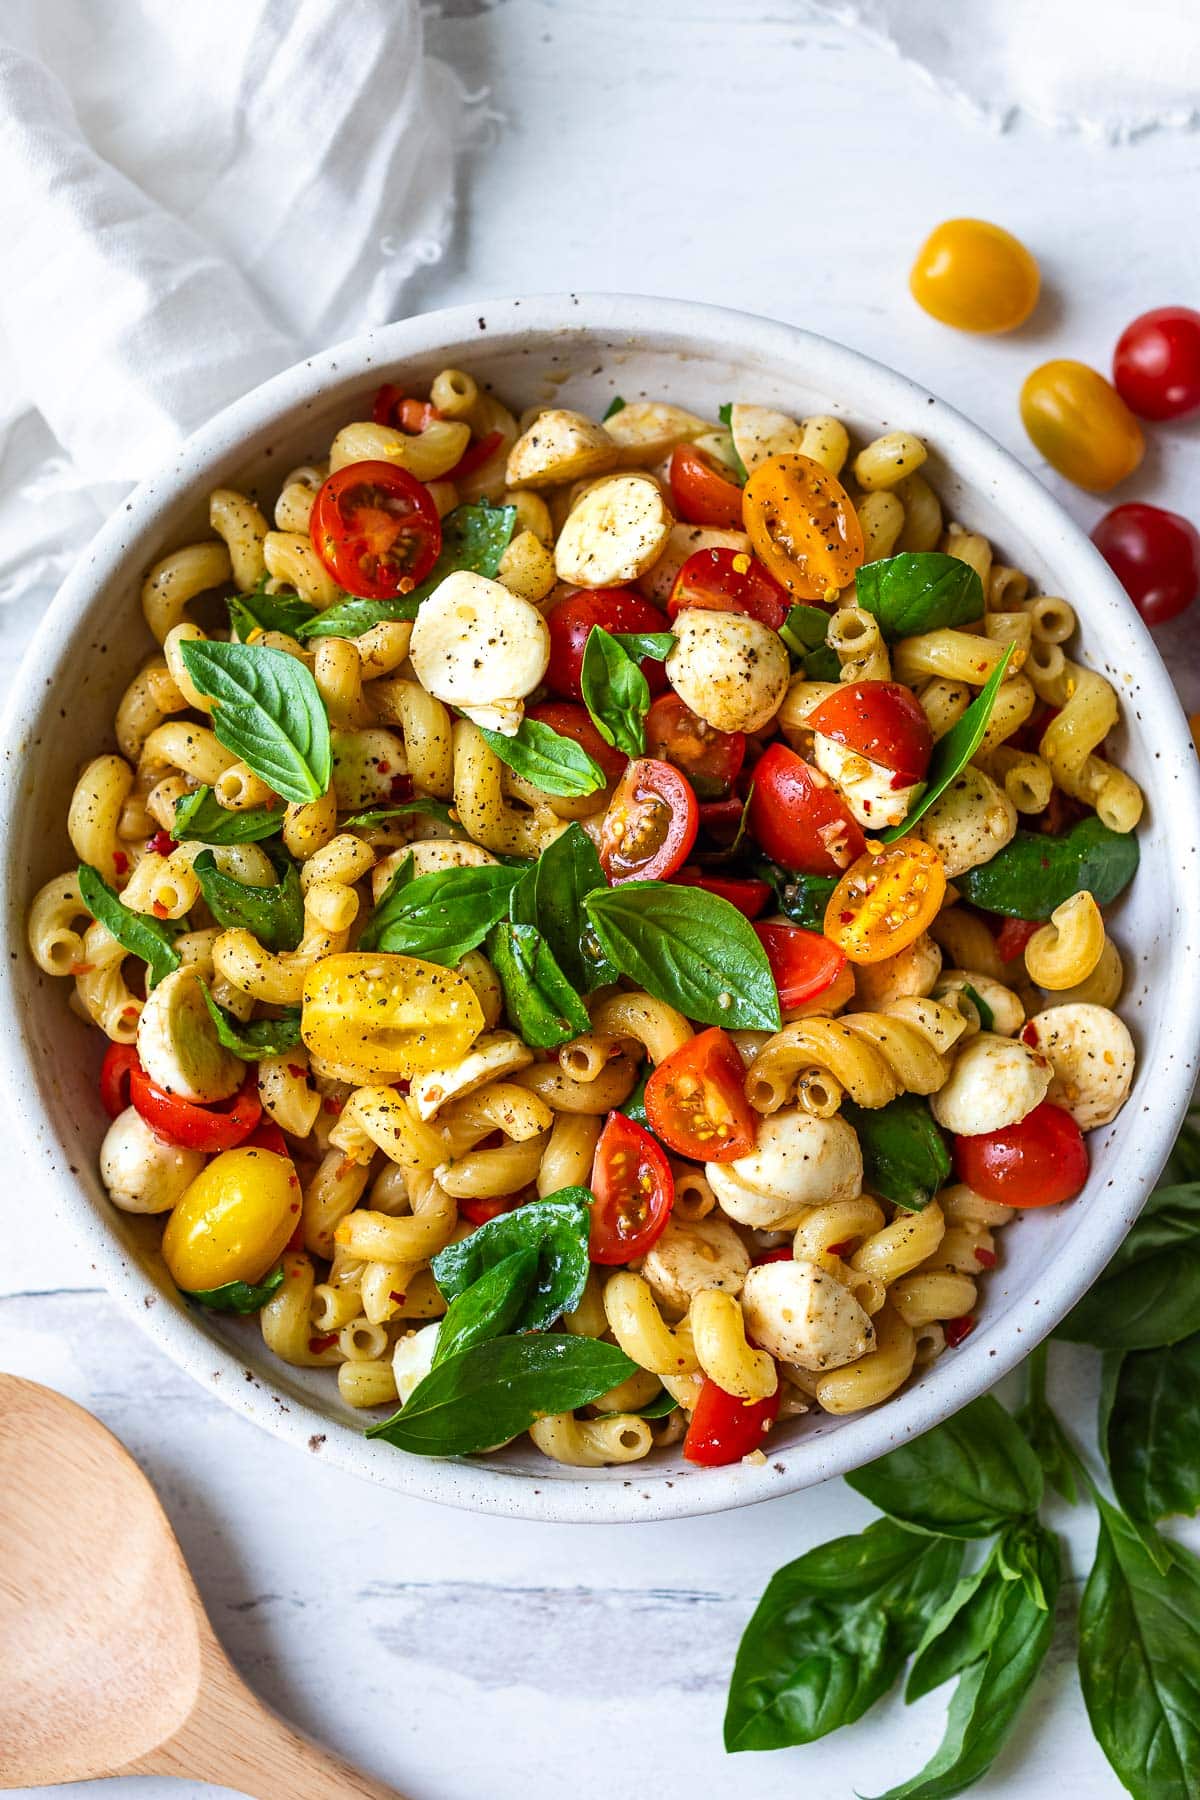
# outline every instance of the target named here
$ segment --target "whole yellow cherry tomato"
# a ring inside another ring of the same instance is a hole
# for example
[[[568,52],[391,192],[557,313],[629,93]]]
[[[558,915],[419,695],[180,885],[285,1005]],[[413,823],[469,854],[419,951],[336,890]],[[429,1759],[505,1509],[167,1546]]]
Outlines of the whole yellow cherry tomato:
[[[832,599],[850,582],[864,559],[864,538],[854,506],[839,481],[817,462],[799,453],[782,453],[768,457],[752,470],[743,492],[743,518],[755,553],[787,591],[797,600]]]
[[[858,964],[877,963],[899,952],[915,941],[937,915],[945,894],[946,880],[943,862],[930,845],[915,837],[906,837],[860,857],[844,874],[830,897],[824,919],[824,935],[842,950],[850,962]]]
[[[409,1077],[460,1061],[484,1027],[484,1013],[469,981],[456,970],[404,955],[360,952],[330,955],[316,962],[306,976],[302,997],[301,1036],[312,1055],[347,1072],[346,1078],[362,1082],[380,1078]]]
[[[301,1193],[291,1160],[262,1148],[242,1147],[218,1154],[188,1186],[169,1217],[162,1240],[163,1255],[176,1286],[187,1292],[207,1291],[235,1281],[256,1283],[274,1266],[291,1236],[299,1218]]]
[[[937,226],[920,249],[909,275],[910,290],[919,305],[940,322],[961,330],[976,333],[1002,333],[1016,328],[1032,313],[1038,297],[1040,280],[1037,262],[1019,240],[1003,228],[981,219],[951,219]]]
[[[1020,412],[1026,431],[1038,450],[1060,474],[1088,492],[1105,493],[1137,469],[1144,452],[1144,438],[1138,422],[1110,382],[1089,366],[1067,358],[1042,364],[1027,377],[1020,394]]]

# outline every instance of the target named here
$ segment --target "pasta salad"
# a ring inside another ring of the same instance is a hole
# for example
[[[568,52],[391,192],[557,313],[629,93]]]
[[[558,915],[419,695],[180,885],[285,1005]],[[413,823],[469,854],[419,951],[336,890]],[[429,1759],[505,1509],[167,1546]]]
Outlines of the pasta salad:
[[[1070,1201],[1087,1180],[1086,1133],[1113,1120],[1131,1089],[1135,1048],[1115,1009],[1124,973],[1104,915],[1136,872],[1140,789],[1105,753],[1119,711],[1112,684],[1067,655],[1076,615],[943,513],[918,436],[897,430],[853,450],[842,421],[732,402],[715,422],[667,401],[614,401],[601,422],[557,405],[515,416],[466,372],[445,369],[424,398],[390,385],[335,436],[327,459],[291,471],[268,514],[249,492],[213,491],[210,538],[170,552],[145,577],[142,607],[156,647],[120,700],[115,744],[82,769],[66,821],[77,864],[34,898],[28,940],[41,970],[72,983],[72,1006],[104,1033],[102,1179],[116,1208],[161,1217],[165,1269],[192,1304],[254,1316],[283,1363],[331,1369],[344,1402],[375,1415],[368,1432],[418,1455],[471,1455],[528,1435],[544,1455],[575,1467],[630,1462],[675,1441],[701,1466],[758,1457],[778,1419],[872,1407],[964,1339],[1012,1211]]]

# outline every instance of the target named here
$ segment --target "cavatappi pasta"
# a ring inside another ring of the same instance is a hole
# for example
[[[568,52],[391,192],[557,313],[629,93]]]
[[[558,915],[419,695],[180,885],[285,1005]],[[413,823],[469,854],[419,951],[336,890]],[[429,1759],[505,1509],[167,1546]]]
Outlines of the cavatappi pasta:
[[[113,739],[82,766],[65,821],[75,861],[31,900],[30,951],[109,1041],[100,1089],[112,1119],[99,1160],[114,1205],[163,1218],[162,1256],[179,1290],[201,1304],[251,1315],[283,1362],[330,1369],[343,1401],[424,1454],[493,1449],[525,1431],[542,1454],[574,1469],[631,1462],[675,1441],[699,1464],[757,1455],[777,1419],[875,1406],[970,1332],[1013,1210],[1071,1199],[1087,1175],[1083,1133],[1109,1124],[1130,1093],[1135,1048],[1115,1008],[1125,972],[1104,915],[1134,871],[1141,793],[1108,750],[1119,707],[1112,684],[1067,653],[1077,610],[999,560],[986,538],[945,517],[922,439],[902,428],[855,447],[841,421],[736,402],[720,423],[664,400],[616,403],[602,421],[556,405],[516,414],[465,371],[442,370],[423,398],[389,385],[274,494],[213,491],[208,540],[168,549],[143,580],[148,655],[120,700]],[[420,1437],[427,1393],[446,1398],[468,1360],[495,1368],[495,1405],[444,1441]],[[505,1377],[554,1350],[560,1382],[517,1417]]]

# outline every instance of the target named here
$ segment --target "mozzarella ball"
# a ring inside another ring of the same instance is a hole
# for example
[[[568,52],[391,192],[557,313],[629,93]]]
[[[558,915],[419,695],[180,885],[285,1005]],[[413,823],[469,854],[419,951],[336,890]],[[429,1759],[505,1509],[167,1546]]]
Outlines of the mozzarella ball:
[[[915,834],[933,847],[942,859],[948,881],[989,860],[1013,838],[1017,829],[1017,811],[1007,794],[983,771],[968,763],[915,827]]]
[[[548,627],[537,608],[496,581],[468,571],[458,571],[448,576],[421,606],[411,637],[409,655],[418,681],[433,697],[458,708],[478,723],[513,735],[521,722],[523,698],[542,682],[551,654]]]
[[[817,765],[838,787],[855,819],[866,828],[880,831],[900,824],[907,816],[920,783],[895,788],[892,771],[819,732],[814,732],[814,759]]]
[[[748,1336],[779,1360],[809,1371],[827,1370],[849,1364],[875,1347],[875,1333],[872,1321],[847,1287],[816,1264],[801,1259],[760,1265],[749,1271],[740,1298]]]
[[[100,1174],[114,1204],[127,1212],[143,1214],[161,1213],[172,1208],[205,1166],[205,1154],[168,1143],[156,1135],[131,1105],[113,1121],[102,1143],[100,1154]]]
[[[687,1224],[672,1219],[644,1259],[641,1272],[662,1305],[678,1314],[685,1312],[694,1294],[713,1287],[737,1296],[750,1266],[750,1256],[740,1237],[726,1220],[715,1214]]]
[[[555,567],[559,580],[585,588],[596,589],[631,582],[653,566],[664,550],[673,522],[658,483],[645,473],[609,477],[585,491],[564,522],[555,547]]]
[[[211,1104],[230,1097],[242,1085],[247,1065],[220,1044],[195,968],[184,966],[170,973],[151,990],[139,1016],[136,1041],[139,1060],[150,1079],[168,1093],[197,1104]]]
[[[708,422],[668,402],[632,401],[626,404],[607,421],[603,429],[618,446],[620,466],[652,466],[664,458],[668,458],[676,445],[696,438],[711,429]]]
[[[877,1010],[899,999],[928,996],[934,989],[942,966],[941,950],[927,933],[923,933],[902,951],[877,963],[854,966],[855,995],[864,1010]]]
[[[958,1052],[951,1074],[943,1087],[930,1097],[930,1107],[937,1122],[950,1132],[960,1135],[982,1135],[1017,1123],[1045,1099],[1051,1082],[1051,1067],[1048,1059],[1019,1040],[983,1031]]]
[[[451,1100],[462,1097],[529,1065],[533,1060],[533,1054],[515,1033],[502,1030],[479,1036],[465,1057],[448,1067],[430,1070],[413,1078],[410,1087],[410,1097],[420,1117],[426,1120],[434,1118],[442,1106]]]
[[[754,732],[769,723],[781,705],[789,684],[790,668],[787,652],[779,635],[761,622],[744,615],[688,607],[677,615],[672,626],[677,640],[666,661],[666,673],[673,689],[695,713],[715,729],[725,732]]]
[[[803,426],[782,411],[736,401],[730,408],[730,428],[734,445],[748,473],[774,454],[803,452],[805,435]]]
[[[565,409],[550,409],[540,413],[513,445],[508,457],[506,479],[510,487],[526,486],[536,488],[565,483],[613,468],[618,458],[618,448],[603,427],[581,414]]]
[[[794,1228],[810,1206],[857,1196],[862,1190],[863,1163],[858,1138],[852,1127],[840,1116],[821,1120],[793,1107],[760,1119],[756,1147],[746,1156],[727,1163],[708,1162],[705,1173],[723,1211],[737,1222],[759,1229],[774,1230]]]
[[[1131,1088],[1135,1065],[1135,1050],[1129,1031],[1121,1019],[1108,1008],[1088,1003],[1070,1003],[1046,1009],[1029,1020],[1022,1037],[1048,1058],[1053,1072],[1048,1099],[1068,1112],[1083,1131],[1109,1123],[1123,1106]]]

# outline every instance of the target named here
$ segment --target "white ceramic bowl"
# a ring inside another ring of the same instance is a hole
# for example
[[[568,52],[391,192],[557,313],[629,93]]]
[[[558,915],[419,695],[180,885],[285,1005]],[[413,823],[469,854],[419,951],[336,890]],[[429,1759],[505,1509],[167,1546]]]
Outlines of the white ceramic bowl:
[[[851,1470],[951,1414],[1020,1361],[1095,1279],[1136,1216],[1166,1156],[1192,1090],[1200,1000],[1200,785],[1191,741],[1170,681],[1148,634],[1104,561],[1036,479],[976,427],[923,389],[855,352],[801,330],[738,313],[676,301],[573,296],[485,302],[388,326],[295,367],[238,401],[191,438],[106,526],[55,599],[17,681],[5,724],[0,821],[9,950],[0,1005],[0,1057],[11,1116],[26,1132],[30,1185],[56,1201],[108,1287],[167,1353],[210,1391],[300,1449],[401,1491],[460,1507],[561,1521],[657,1519],[741,1506]],[[63,818],[79,763],[110,743],[115,703],[149,646],[137,598],[144,569],[165,551],[207,533],[206,495],[215,484],[251,485],[269,494],[288,467],[317,456],[382,379],[423,382],[445,365],[465,367],[517,406],[560,400],[598,416],[614,394],[668,398],[710,415],[730,397],[842,415],[859,439],[902,426],[923,436],[947,514],[988,535],[1004,560],[1029,572],[1042,592],[1066,595],[1081,613],[1081,657],[1115,682],[1124,710],[1116,751],[1147,792],[1139,874],[1113,915],[1131,975],[1120,1007],[1139,1044],[1135,1091],[1114,1125],[1089,1137],[1093,1174],[1073,1205],[1020,1218],[1004,1231],[1001,1263],[983,1284],[978,1329],[887,1405],[856,1417],[797,1420],[773,1437],[765,1466],[696,1470],[673,1452],[631,1467],[582,1472],[559,1467],[529,1449],[469,1463],[421,1460],[362,1437],[363,1420],[342,1404],[328,1371],[288,1370],[267,1355],[256,1326],[191,1309],[175,1294],[155,1249],[159,1226],[112,1210],[95,1171],[105,1120],[95,1091],[101,1040],[68,1012],[66,985],[43,976],[24,952],[26,904],[39,885],[72,863]]]

